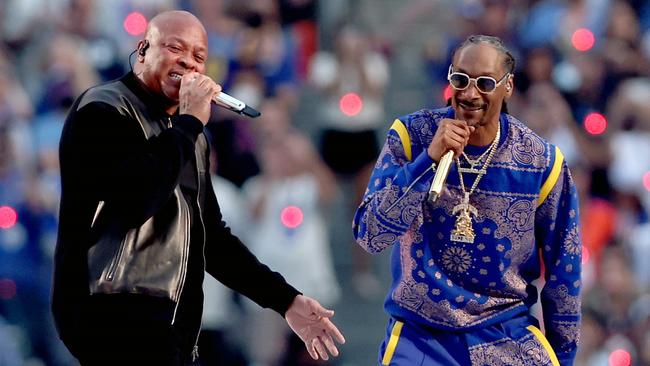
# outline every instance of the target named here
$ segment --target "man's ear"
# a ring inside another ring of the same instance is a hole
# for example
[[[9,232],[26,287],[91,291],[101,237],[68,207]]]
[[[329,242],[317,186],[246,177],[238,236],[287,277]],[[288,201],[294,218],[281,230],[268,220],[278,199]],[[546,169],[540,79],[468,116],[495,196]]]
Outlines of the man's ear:
[[[147,48],[148,49],[150,45],[150,44],[148,40],[145,39],[138,42],[138,47],[137,51],[138,55],[138,58],[142,58],[145,56]]]
[[[510,97],[514,91],[514,75],[510,75],[509,74],[508,79],[506,82],[506,93],[507,93],[506,97]]]

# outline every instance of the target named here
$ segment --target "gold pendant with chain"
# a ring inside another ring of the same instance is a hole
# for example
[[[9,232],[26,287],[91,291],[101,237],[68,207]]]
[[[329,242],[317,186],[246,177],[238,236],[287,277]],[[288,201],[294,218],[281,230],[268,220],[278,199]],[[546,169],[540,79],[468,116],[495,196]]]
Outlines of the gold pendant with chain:
[[[486,173],[486,170],[484,169],[477,169],[472,166],[469,168],[467,168],[463,167],[459,168],[459,172],[462,173],[467,173],[478,174],[482,175]]]
[[[469,243],[474,243],[476,235],[473,228],[472,215],[478,217],[478,210],[470,204],[469,200],[470,196],[476,189],[481,178],[487,173],[487,169],[497,149],[498,142],[500,138],[500,123],[497,127],[496,135],[489,148],[476,160],[471,160],[463,152],[463,155],[470,165],[470,168],[462,168],[460,165],[460,159],[456,158],[456,163],[459,176],[459,181],[463,195],[461,203],[452,208],[452,215],[457,215],[454,228],[451,232],[450,237],[450,241]],[[477,174],[471,188],[467,191],[464,183],[463,172]],[[479,169],[474,168],[482,159],[485,154],[488,154],[483,166]]]
[[[472,217],[471,215],[477,216],[478,213],[476,208],[469,203],[469,193],[466,191],[462,202],[454,207],[451,213],[455,215],[458,213],[455,224],[455,228],[451,231],[450,240],[452,241],[468,243],[474,243],[475,235],[473,228]]]

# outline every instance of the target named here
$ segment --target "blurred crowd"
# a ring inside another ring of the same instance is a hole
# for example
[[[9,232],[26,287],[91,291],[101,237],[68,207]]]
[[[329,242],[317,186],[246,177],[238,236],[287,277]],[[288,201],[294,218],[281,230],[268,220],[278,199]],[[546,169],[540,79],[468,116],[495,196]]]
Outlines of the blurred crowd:
[[[49,310],[52,256],[56,237],[59,188],[58,141],[68,107],[77,96],[92,85],[119,77],[130,69],[130,55],[145,30],[138,14],[146,19],[165,9],[186,9],[199,16],[208,31],[210,56],[206,72],[230,94],[261,110],[262,117],[254,121],[216,107],[206,131],[213,146],[213,181],[226,221],[260,259],[283,274],[303,292],[334,308],[346,307],[348,288],[358,298],[377,299],[373,306],[380,306],[383,286],[373,258],[361,252],[353,242],[349,225],[388,127],[400,114],[445,104],[446,77],[452,49],[468,35],[480,33],[501,36],[516,57],[515,93],[508,103],[508,111],[562,149],[579,188],[584,261],[583,322],[577,365],[650,365],[650,223],[650,2],[642,0],[249,0],[1,0],[0,5],[0,365],[72,365],[76,363],[57,339]],[[310,365],[300,341],[292,336],[277,314],[263,310],[211,280],[205,281],[206,303],[200,347],[204,365]],[[345,364],[345,353],[336,363]],[[338,264],[337,257],[351,258]]]

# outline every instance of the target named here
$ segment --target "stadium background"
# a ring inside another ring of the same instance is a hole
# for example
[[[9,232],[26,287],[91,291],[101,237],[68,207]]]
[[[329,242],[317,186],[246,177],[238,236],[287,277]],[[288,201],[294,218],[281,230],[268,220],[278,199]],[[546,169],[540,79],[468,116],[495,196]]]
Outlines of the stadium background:
[[[372,143],[381,144],[392,119],[421,108],[443,106],[447,92],[445,79],[451,48],[471,33],[499,35],[514,52],[517,62],[514,97],[509,101],[509,111],[563,150],[580,190],[584,273],[583,309],[584,319],[577,365],[650,365],[650,222],[650,3],[646,1],[590,0],[250,0],[0,0],[0,365],[75,365],[56,337],[48,307],[52,257],[56,234],[58,198],[58,141],[65,114],[73,99],[92,84],[116,78],[129,69],[129,58],[150,17],[165,9],[186,9],[195,13],[208,28],[210,48],[209,75],[224,85],[224,90],[263,110],[263,119],[251,121],[217,109],[208,128],[216,153],[215,181],[225,216],[246,243],[302,289],[337,310],[335,320],[348,339],[338,359],[327,364],[346,366],[374,365],[387,320],[381,305],[390,281],[387,254],[369,257],[354,246],[350,226],[364,169],[345,164],[364,154],[373,154]],[[265,312],[214,284],[208,284],[201,353],[226,365],[304,365],[308,362],[275,313]],[[358,133],[362,141],[333,140],[336,146],[356,145],[343,156],[324,153],[323,137],[331,132]],[[255,216],[254,203],[261,197],[278,206],[276,214]],[[273,194],[265,186],[266,178],[279,184]],[[340,173],[326,170],[323,158]],[[263,239],[276,232],[274,244]],[[281,163],[295,167],[290,174]],[[316,195],[304,186],[316,187]]]

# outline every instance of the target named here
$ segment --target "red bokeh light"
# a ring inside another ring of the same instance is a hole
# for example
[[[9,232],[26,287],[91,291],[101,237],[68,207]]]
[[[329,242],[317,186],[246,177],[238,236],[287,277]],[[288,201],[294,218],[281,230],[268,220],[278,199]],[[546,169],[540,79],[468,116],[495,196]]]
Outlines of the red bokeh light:
[[[453,91],[451,86],[449,85],[447,85],[444,90],[443,93],[443,100],[445,103],[452,97]]]
[[[0,279],[0,299],[5,300],[10,300],[16,295],[17,289],[15,282],[11,279]]]
[[[363,106],[363,102],[361,98],[358,94],[354,93],[347,93],[341,97],[339,105],[341,112],[347,116],[354,116],[358,114],[362,110]]]
[[[612,366],[629,366],[631,363],[631,356],[629,352],[625,350],[621,349],[618,349],[612,352],[611,352],[608,359],[609,359],[609,365]]]
[[[583,245],[582,248],[582,256],[581,261],[582,265],[583,265],[587,264],[590,258],[590,253],[589,248]]]
[[[139,35],[144,33],[146,29],[148,21],[142,13],[136,12],[132,12],[128,14],[123,23],[124,28],[130,35],[135,36]]]
[[[7,206],[0,206],[0,229],[8,229],[14,226],[18,220],[18,216],[16,211],[14,208]]]
[[[607,121],[604,115],[595,112],[588,114],[585,118],[584,123],[584,127],[586,131],[590,134],[595,135],[599,135],[605,132],[607,125]]]
[[[301,225],[303,221],[304,216],[302,211],[299,207],[295,206],[286,206],[281,212],[281,221],[284,226],[288,228],[294,229]]]
[[[580,28],[574,32],[571,38],[571,42],[574,48],[580,51],[587,51],[591,49],[595,43],[595,37],[593,33],[588,29],[584,28]]]
[[[650,171],[648,172],[646,172],[643,176],[643,184],[644,188],[648,191],[650,191]]]

